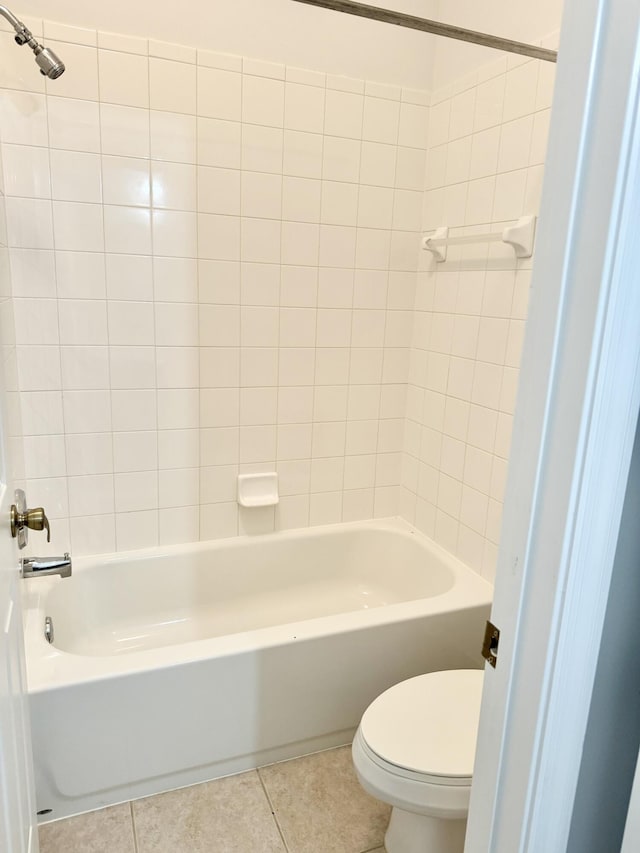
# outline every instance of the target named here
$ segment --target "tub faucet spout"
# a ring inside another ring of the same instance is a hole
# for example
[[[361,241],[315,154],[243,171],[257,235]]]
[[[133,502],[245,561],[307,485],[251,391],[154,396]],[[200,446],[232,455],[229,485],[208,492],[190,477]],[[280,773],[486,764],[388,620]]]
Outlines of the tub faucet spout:
[[[72,576],[72,562],[69,553],[65,553],[63,557],[33,557],[20,559],[20,564],[21,574],[23,578],[39,577],[55,575],[59,575],[63,578]]]

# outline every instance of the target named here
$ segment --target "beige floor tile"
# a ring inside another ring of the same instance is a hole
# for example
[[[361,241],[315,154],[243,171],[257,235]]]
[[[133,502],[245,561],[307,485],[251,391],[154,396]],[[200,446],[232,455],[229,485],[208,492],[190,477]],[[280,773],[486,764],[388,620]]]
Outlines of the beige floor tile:
[[[130,804],[125,804],[108,808],[44,825],[39,828],[40,853],[135,853],[135,849]]]
[[[261,768],[260,773],[290,853],[363,853],[383,844],[384,837],[391,809],[366,794],[359,784],[352,766],[350,747],[344,747]]]
[[[133,803],[134,820],[139,853],[284,853],[285,850],[257,773],[253,771],[140,800]]]

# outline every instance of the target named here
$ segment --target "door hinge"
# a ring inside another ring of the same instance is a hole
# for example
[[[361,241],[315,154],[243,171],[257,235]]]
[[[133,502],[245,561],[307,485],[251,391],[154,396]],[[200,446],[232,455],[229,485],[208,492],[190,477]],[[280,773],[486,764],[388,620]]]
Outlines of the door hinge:
[[[500,634],[500,630],[489,621],[487,621],[482,649],[482,656],[492,667],[496,668],[498,649]]]

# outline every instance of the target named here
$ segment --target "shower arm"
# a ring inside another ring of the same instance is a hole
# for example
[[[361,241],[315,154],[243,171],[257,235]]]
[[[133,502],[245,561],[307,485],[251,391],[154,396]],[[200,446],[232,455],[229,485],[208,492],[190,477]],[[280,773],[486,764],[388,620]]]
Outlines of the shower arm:
[[[557,62],[557,52],[549,49],[455,26],[394,11],[347,0],[293,0],[309,5],[328,9],[348,14],[421,31],[436,35],[485,46],[491,48],[552,62]]]
[[[16,41],[21,45],[34,41],[34,37],[24,23],[23,23],[6,7],[0,4],[0,15],[4,17],[9,22],[16,32]]]
[[[26,27],[7,7],[0,5],[0,14],[13,26],[14,30],[18,33],[24,31],[28,31]]]

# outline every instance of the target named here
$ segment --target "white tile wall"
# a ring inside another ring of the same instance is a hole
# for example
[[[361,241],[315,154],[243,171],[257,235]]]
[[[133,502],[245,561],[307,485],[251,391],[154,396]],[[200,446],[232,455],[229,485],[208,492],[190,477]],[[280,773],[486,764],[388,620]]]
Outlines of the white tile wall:
[[[0,120],[7,177],[8,232],[16,311],[17,369],[22,397],[27,485],[31,504],[45,504],[53,520],[51,549],[88,553],[397,513],[427,137],[428,107],[425,93],[118,35],[45,24],[43,30],[69,69],[59,81],[40,81],[35,73],[0,71]],[[278,469],[282,501],[275,511],[239,515],[234,496],[237,472]],[[13,55],[9,34],[1,33],[3,50]],[[536,132],[541,150],[543,125]]]
[[[493,580],[520,358],[526,316],[531,259],[516,261],[512,251],[502,244],[480,244],[450,248],[446,263],[436,264],[423,254],[416,293],[414,327],[407,393],[407,414],[402,475],[401,513],[487,578]],[[502,59],[433,97],[430,118],[422,223],[426,231],[448,224],[453,235],[496,229],[524,214],[537,214],[553,85],[554,66],[533,60],[516,64]]]
[[[4,441],[7,451],[3,456],[2,480],[10,482],[23,482],[25,475],[23,432],[23,422],[27,423],[30,435],[39,436],[48,434],[52,424],[60,423],[61,410],[58,399],[45,394],[20,393],[17,358],[15,301],[12,295],[11,268],[9,256],[6,208],[6,197],[7,183],[4,176],[4,167],[0,157],[0,368],[1,384],[4,390],[2,415]],[[28,270],[18,261],[17,276],[33,274],[32,288],[41,292],[39,270]],[[32,171],[22,178],[22,186],[37,183],[41,174],[37,158],[32,164]],[[0,140],[2,137],[2,125],[0,121]]]

